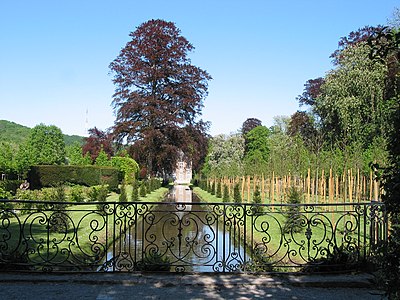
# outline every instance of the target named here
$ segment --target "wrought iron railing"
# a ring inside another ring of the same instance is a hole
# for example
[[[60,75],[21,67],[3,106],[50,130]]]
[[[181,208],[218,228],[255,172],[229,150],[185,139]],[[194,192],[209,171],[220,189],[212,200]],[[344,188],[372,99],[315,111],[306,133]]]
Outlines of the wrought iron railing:
[[[259,205],[224,203],[150,203],[146,202],[130,203],[62,203],[54,202],[1,200],[0,205],[0,270],[61,271],[123,271],[226,272],[255,272],[308,270],[328,271],[359,267],[378,245],[387,240],[388,226],[385,206],[381,203],[298,205]]]

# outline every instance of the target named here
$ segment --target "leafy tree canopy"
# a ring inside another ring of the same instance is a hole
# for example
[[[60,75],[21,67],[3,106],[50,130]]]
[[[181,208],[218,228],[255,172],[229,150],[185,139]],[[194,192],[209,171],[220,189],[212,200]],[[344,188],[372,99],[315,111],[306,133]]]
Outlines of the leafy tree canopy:
[[[254,128],[246,134],[246,138],[248,141],[247,145],[246,150],[245,158],[250,160],[254,157],[261,157],[262,161],[267,162],[269,154],[268,139],[270,135],[270,131],[267,127],[263,126],[259,126]]]
[[[243,122],[241,130],[243,136],[245,137],[249,131],[250,132],[253,129],[259,126],[262,126],[262,122],[259,119],[255,118],[249,118],[244,122]]]
[[[102,149],[105,152],[108,158],[114,155],[113,142],[112,136],[109,132],[103,131],[95,127],[90,129],[89,130],[89,137],[85,138],[85,142],[82,149],[84,155],[89,154],[93,162],[95,162],[97,157]]]
[[[113,127],[115,139],[120,142],[124,140],[130,144],[134,143],[139,150],[145,152],[147,157],[144,161],[148,171],[154,175],[159,174],[164,176],[171,173],[174,168],[178,155],[186,147],[196,148],[195,141],[189,131],[197,125],[204,99],[207,95],[208,81],[212,78],[207,72],[191,64],[188,54],[195,48],[180,33],[174,23],[158,19],[148,21],[140,25],[135,31],[130,34],[131,39],[121,51],[117,58],[109,65],[114,77],[113,81],[116,87],[112,103],[117,116]]]
[[[233,176],[242,175],[243,166],[242,162],[244,155],[244,141],[243,137],[239,134],[228,135],[230,136],[222,135],[218,135],[214,137],[210,140],[210,146],[207,158],[206,159],[206,163],[203,169],[203,173],[209,176]]]
[[[53,125],[48,126],[43,124],[39,124],[33,128],[28,139],[26,149],[29,153],[29,157],[31,165],[36,164],[50,165],[53,164],[61,164],[65,163],[65,155],[66,157],[65,145],[62,132],[59,128]]]

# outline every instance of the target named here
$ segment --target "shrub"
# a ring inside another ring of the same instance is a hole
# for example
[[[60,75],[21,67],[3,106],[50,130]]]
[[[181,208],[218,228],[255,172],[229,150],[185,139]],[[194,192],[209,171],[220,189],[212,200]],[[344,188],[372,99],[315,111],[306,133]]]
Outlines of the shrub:
[[[71,186],[69,190],[69,197],[71,202],[78,202],[76,203],[84,202],[85,197],[83,187],[81,186]]]
[[[106,202],[109,192],[108,187],[104,185],[103,185],[99,187],[96,187],[96,200],[94,201],[101,202]],[[105,214],[104,205],[105,204],[96,204],[97,208],[100,212],[101,214]]]
[[[5,219],[9,217],[11,215],[9,211],[13,209],[13,207],[12,203],[6,202],[0,202],[0,219]],[[11,193],[0,188],[0,199],[11,199],[12,197]]]
[[[284,233],[297,233],[302,231],[301,221],[302,217],[300,212],[300,208],[299,204],[301,203],[301,193],[297,188],[293,187],[291,187],[289,191],[288,198],[288,204],[293,204],[287,208],[286,211],[285,218],[286,218],[283,230]]]
[[[253,203],[256,204],[261,204],[262,201],[259,186],[256,186],[255,190],[253,194]],[[258,205],[253,207],[253,213],[261,213],[263,211],[263,207]]]
[[[96,202],[98,198],[99,191],[98,188],[94,187],[91,187],[88,192],[88,197],[90,202]]]
[[[223,202],[229,202],[230,197],[229,194],[229,190],[227,185],[224,185],[223,194]]]
[[[236,183],[234,187],[234,202],[237,203],[241,203],[242,201],[239,185],[239,183]]]
[[[49,222],[50,224],[50,230],[54,232],[63,233],[67,232],[70,222],[70,218],[67,210],[66,209],[66,204],[59,203],[54,205],[55,213],[51,215]],[[65,202],[66,198],[65,188],[63,185],[59,185],[53,189],[53,193],[52,197],[54,201],[59,202]]]
[[[134,202],[140,201],[139,200],[139,196],[138,185],[137,180],[134,180],[132,184],[132,188],[131,201]]]
[[[3,180],[1,181],[0,182],[0,189],[2,189],[7,192],[9,192],[13,195],[15,195],[20,186],[23,181],[21,180]]]
[[[216,197],[221,198],[222,198],[222,190],[221,181],[219,180],[217,184],[216,193]]]
[[[211,185],[211,192],[210,190],[211,195],[215,195],[216,189],[216,185],[214,180]]]
[[[123,179],[120,189],[119,202],[127,202],[127,198],[126,189],[125,182]]]
[[[11,199],[12,197],[11,193],[0,187],[0,199]]]
[[[146,189],[146,185],[145,182],[142,182],[140,186],[139,193],[141,197],[145,197],[147,193]]]
[[[93,186],[103,184],[108,184],[111,190],[118,190],[118,169],[112,167],[90,166],[53,165],[39,165],[37,166],[32,166],[28,174],[28,179],[32,189],[38,189],[45,187],[55,186],[61,183],[69,183],[88,186]]]

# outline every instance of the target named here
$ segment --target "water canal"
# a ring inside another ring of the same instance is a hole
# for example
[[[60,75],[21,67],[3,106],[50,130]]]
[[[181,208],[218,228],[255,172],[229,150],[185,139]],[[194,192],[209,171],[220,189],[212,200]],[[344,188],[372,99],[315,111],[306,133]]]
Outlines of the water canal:
[[[142,207],[138,205],[134,213],[134,217],[128,222],[130,225],[124,234],[110,248],[107,254],[108,265],[107,270],[135,270],[135,266],[140,266],[143,262],[168,264],[168,269],[173,272],[221,272],[238,271],[240,267],[247,259],[243,243],[237,240],[238,233],[237,224],[226,223],[223,207],[218,211],[201,202],[188,186],[180,185],[174,185],[163,202],[152,206],[147,204]]]

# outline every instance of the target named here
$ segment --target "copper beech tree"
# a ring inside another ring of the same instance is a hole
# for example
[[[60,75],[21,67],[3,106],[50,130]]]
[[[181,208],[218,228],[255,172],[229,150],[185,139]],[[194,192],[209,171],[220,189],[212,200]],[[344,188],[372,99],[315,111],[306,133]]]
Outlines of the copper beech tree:
[[[112,104],[117,117],[112,131],[117,142],[131,145],[131,151],[141,166],[146,166],[148,173],[165,177],[171,174],[179,154],[183,152],[189,160],[197,162],[201,160],[200,153],[205,152],[198,148],[206,149],[207,145],[204,141],[208,124],[199,119],[208,88],[208,81],[212,78],[207,72],[191,64],[188,54],[195,48],[180,33],[174,23],[158,19],[148,21],[140,25],[135,31],[130,33],[131,39],[121,51],[118,56],[110,65],[113,76],[115,91]]]

